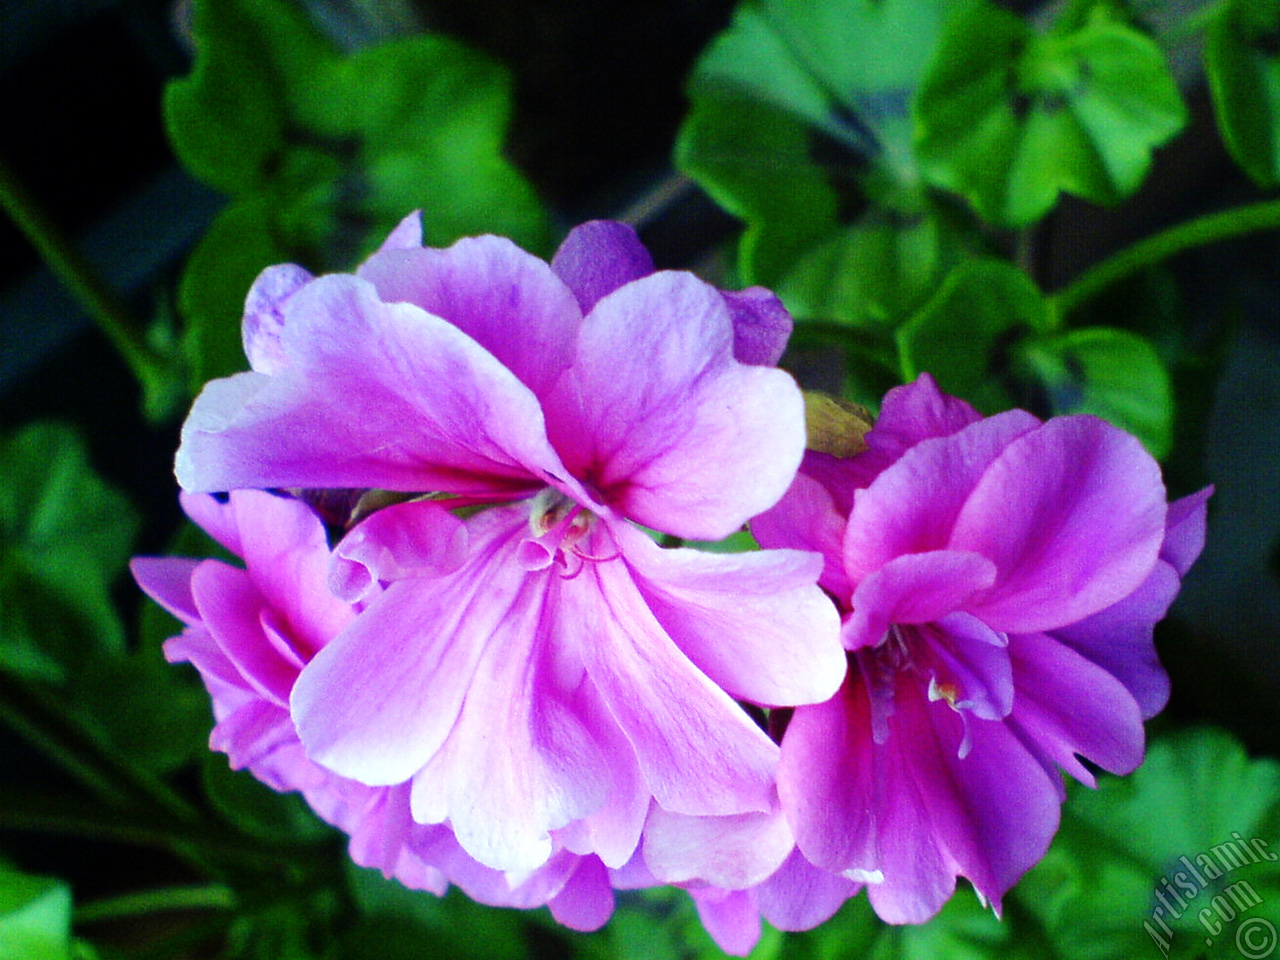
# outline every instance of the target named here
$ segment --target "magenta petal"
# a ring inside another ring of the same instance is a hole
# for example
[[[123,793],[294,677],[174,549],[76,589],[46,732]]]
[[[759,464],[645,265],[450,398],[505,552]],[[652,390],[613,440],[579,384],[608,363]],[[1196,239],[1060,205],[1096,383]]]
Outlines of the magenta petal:
[[[670,813],[655,806],[645,827],[644,860],[657,880],[666,883],[679,883],[700,880],[714,886],[741,889],[757,885],[774,873],[794,848],[794,838],[781,812],[753,813],[716,817],[693,817]]]
[[[775,366],[783,355],[793,327],[792,317],[775,294],[763,287],[752,287],[738,292],[721,291],[732,317],[734,333],[734,356],[740,363],[768,366]]]
[[[383,302],[407,302],[449,322],[481,344],[538,396],[544,395],[573,360],[582,313],[571,291],[545,262],[525,252],[504,237],[484,236],[461,239],[448,249],[415,248],[375,254],[357,271],[358,276],[373,283]]]
[[[636,572],[636,584],[660,624],[692,662],[734,698],[770,706],[788,706],[825,700],[839,687],[846,665],[839,639],[839,617],[832,603],[815,584],[822,560],[815,554],[783,549],[734,554],[715,554],[686,549],[661,549],[647,537],[626,525],[615,531],[628,563]]]
[[[982,419],[981,415],[965,401],[942,393],[929,373],[922,373],[915,382],[893,388],[886,394],[873,430],[867,439],[874,455],[894,462],[910,447],[926,439],[949,436]]]
[[[211,559],[199,565],[192,575],[191,586],[193,598],[206,627],[231,662],[235,664],[244,680],[264,698],[282,707],[286,705],[296,673],[295,668],[273,648],[264,633],[260,618],[264,608],[264,602],[247,573]]]
[[[180,504],[188,517],[223,547],[238,557],[243,557],[244,553],[235,508],[227,497],[220,498],[204,494],[195,494],[184,490],[179,493]]]
[[[250,289],[246,299],[242,328],[243,347],[252,370],[265,374],[277,374],[289,364],[283,345],[284,306],[288,299],[314,279],[313,275],[303,267],[293,264],[281,264],[266,268],[259,275]]]
[[[1136,768],[1143,760],[1144,742],[1141,713],[1133,697],[1114,676],[1066,646],[1043,634],[1025,634],[1012,637],[1009,648],[1018,694],[1012,717],[1017,727],[1047,756],[1081,781],[1093,786],[1094,776],[1077,760],[1077,754],[1113,773],[1124,774]]]
[[[561,924],[571,929],[583,932],[596,931],[609,920],[614,908],[614,896],[607,869],[599,859],[594,857],[583,857],[560,892],[550,899],[547,904],[553,917]]]
[[[1052,629],[1086,617],[1125,597],[1144,581],[1155,564],[1165,530],[1164,489],[1157,464],[1135,438],[1093,417],[1063,417],[1013,441],[989,467],[964,504],[951,535],[951,548],[979,552],[996,563],[1000,578],[987,596],[969,609],[997,630],[1013,633]]]
[[[843,566],[843,545],[847,516],[838,510],[831,494],[825,486],[802,470],[793,480],[790,488],[777,505],[753,519],[750,524],[751,531],[760,545],[765,548],[791,547],[815,552],[822,556],[824,565],[818,584],[845,604],[853,591]]]
[[[865,577],[900,555],[948,548],[984,554],[982,550],[946,542],[957,517],[968,496],[988,468],[1014,439],[1036,428],[1039,422],[1028,413],[1014,410],[977,422],[950,436],[925,440],[909,449],[866,488],[856,493],[844,544],[845,569],[855,586]]]
[[[755,890],[756,900],[761,914],[776,928],[786,931],[800,931],[812,929],[832,917],[844,903],[861,889],[862,884],[813,866],[796,847],[778,870]]]
[[[571,634],[564,644],[580,651],[590,676],[613,717],[631,742],[647,785],[657,802],[670,811],[698,815],[729,814],[771,810],[777,748],[734,701],[684,656],[654,618],[624,563],[612,560],[587,567],[576,579],[565,582],[561,598],[560,628]]]
[[[584,314],[588,313],[601,298],[628,283],[654,273],[652,258],[630,225],[614,221],[596,220],[579,225],[570,231],[551,262],[552,269],[572,290]]]
[[[1180,577],[1185,577],[1191,566],[1201,553],[1205,543],[1207,512],[1207,501],[1214,491],[1212,486],[1169,504],[1166,521],[1167,531],[1160,555],[1162,559],[1172,565]]]
[[[186,488],[206,490],[287,487],[374,487],[412,491],[435,490],[502,497],[534,488],[545,475],[564,475],[564,467],[547,444],[539,400],[490,353],[452,325],[406,303],[382,304],[371,285],[356,277],[332,275],[316,280],[289,300],[285,337],[291,365],[276,377],[244,374],[207,385],[186,423],[178,459],[179,480]]]
[[[191,577],[200,561],[182,558],[135,557],[130,561],[129,568],[139,587],[150,597],[175,617],[188,625],[200,623],[200,615],[196,608],[190,585]]]
[[[719,947],[727,954],[745,957],[751,952],[760,938],[761,926],[759,914],[752,890],[725,890],[714,887],[698,887],[689,890],[704,927]]]
[[[724,538],[781,498],[800,463],[804,444],[803,399],[793,380],[782,371],[740,364],[732,358],[732,322],[719,292],[688,274],[665,272],[635,281],[602,299],[584,321],[577,360],[558,385],[548,405],[548,427],[555,446],[576,476],[620,513],[643,524],[681,536],[711,540]]]
[[[861,581],[853,592],[853,610],[844,627],[844,643],[850,649],[879,644],[891,624],[920,624],[938,620],[962,608],[971,596],[991,586],[996,576],[995,566],[980,554],[946,550],[934,550],[895,557]]]
[[[328,583],[334,594],[351,603],[369,598],[379,585],[411,577],[447,575],[457,569],[465,560],[467,548],[467,531],[464,523],[438,502],[419,501],[392,505],[376,512],[356,525],[335,547]]]

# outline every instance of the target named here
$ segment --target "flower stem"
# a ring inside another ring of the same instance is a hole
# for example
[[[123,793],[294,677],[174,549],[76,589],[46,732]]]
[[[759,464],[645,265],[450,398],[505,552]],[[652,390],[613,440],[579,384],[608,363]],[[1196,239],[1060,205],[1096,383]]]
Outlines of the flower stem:
[[[143,916],[167,911],[208,909],[217,910],[230,910],[235,908],[237,902],[234,892],[224,884],[214,883],[205,885],[172,887],[129,893],[88,902],[76,908],[73,920],[76,924]]]
[[[1087,269],[1072,282],[1051,297],[1059,316],[1065,317],[1112,284],[1144,268],[1187,250],[1253,232],[1280,228],[1280,200],[1267,200],[1205,215],[1183,222],[1135,243]]]
[[[144,327],[55,223],[4,160],[0,156],[0,205],[32,244],[47,267],[84,307],[118,351],[143,387],[148,401],[148,412],[159,418],[176,399],[182,383],[181,375],[174,362],[156,351],[147,341]]]

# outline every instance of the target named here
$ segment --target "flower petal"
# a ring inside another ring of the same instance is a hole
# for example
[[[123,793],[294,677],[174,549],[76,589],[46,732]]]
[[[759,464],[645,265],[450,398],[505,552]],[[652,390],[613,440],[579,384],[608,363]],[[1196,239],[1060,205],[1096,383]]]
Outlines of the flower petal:
[[[333,594],[351,603],[371,598],[381,581],[388,583],[412,577],[448,575],[463,564],[467,551],[467,532],[465,524],[438,502],[414,501],[385,507],[360,522],[344,536],[334,551],[328,581]]]
[[[792,317],[775,294],[762,287],[751,287],[740,291],[720,291],[732,316],[734,336],[734,356],[739,362],[752,365],[773,366],[781,359],[793,329]]]
[[[285,346],[291,363],[279,375],[243,374],[207,385],[186,422],[177,461],[179,480],[186,489],[221,490],[242,488],[353,487],[480,494],[500,498],[534,489],[545,476],[564,475],[564,468],[547,443],[539,401],[496,358],[450,324],[411,305],[381,303],[371,284],[354,277],[333,275],[316,280],[291,298],[286,307]]]
[[[705,882],[714,886],[736,889],[752,887],[762,882],[776,871],[794,848],[792,833],[780,811],[713,817],[694,817],[671,813],[655,806],[646,825],[643,850],[646,863],[656,878],[663,883]]]
[[[1011,633],[1047,630],[1082,619],[1122,599],[1143,583],[1155,564],[1165,531],[1165,493],[1158,466],[1135,438],[1094,417],[1060,417],[1011,442],[989,467],[968,497],[951,533],[950,547],[980,553],[996,563],[1000,576],[994,588],[969,610],[997,630]]]
[[[761,932],[760,919],[753,892],[748,890],[726,890],[714,887],[696,887],[689,891],[704,927],[722,951],[733,956],[748,956],[759,940]]]
[[[734,698],[768,706],[788,706],[825,700],[835,692],[844,676],[845,660],[839,640],[839,617],[832,603],[814,583],[822,564],[818,555],[789,549],[718,555],[689,549],[662,549],[634,528],[619,524],[614,533],[636,575],[636,584],[661,627],[692,662]]]
[[[1162,559],[1172,565],[1180,577],[1185,577],[1191,566],[1201,553],[1205,542],[1208,498],[1215,492],[1211,486],[1169,504],[1166,523],[1167,529],[1160,555]]]
[[[129,564],[129,569],[138,585],[144,592],[172,615],[188,625],[200,624],[200,616],[192,596],[190,583],[192,575],[200,561],[182,558],[134,557]]]
[[[779,503],[750,521],[750,529],[759,544],[765,548],[794,548],[816,552],[824,558],[823,570],[818,583],[844,606],[853,592],[845,571],[843,563],[843,543],[848,513],[839,511],[829,490],[802,468]]]
[[[358,269],[357,275],[373,283],[382,302],[406,302],[449,322],[490,352],[538,396],[545,395],[563,371],[573,362],[582,313],[571,291],[547,263],[523,251],[508,239],[492,236],[464,238],[447,249],[415,248],[376,253]]]
[[[756,900],[761,914],[776,928],[786,931],[800,931],[812,929],[831,918],[844,903],[861,889],[862,884],[813,866],[796,847],[777,871],[756,889]]]
[[[552,270],[573,292],[584,315],[592,309],[600,299],[627,283],[652,274],[654,270],[652,259],[633,228],[627,224],[614,221],[597,220],[584,223],[571,230],[557,251],[551,263]]]
[[[296,673],[295,667],[275,650],[264,634],[261,617],[265,604],[247,572],[210,559],[200,564],[193,573],[191,583],[192,595],[203,622],[229,660],[235,665],[246,684],[263,698],[281,707],[286,706]]]
[[[293,264],[281,264],[268,267],[262,271],[252,285],[246,298],[242,327],[243,348],[252,370],[269,375],[277,374],[289,364],[283,345],[284,304],[297,292],[313,280],[313,275],[303,267]]]
[[[614,896],[607,869],[599,859],[594,857],[585,857],[580,859],[577,866],[561,890],[547,902],[552,916],[561,924],[573,930],[584,932],[591,932],[599,929],[609,920],[614,908]]]
[[[804,444],[803,399],[791,376],[777,370],[740,364],[732,358],[733,331],[729,312],[718,291],[688,274],[663,272],[635,281],[602,299],[584,321],[577,360],[561,380],[548,404],[548,428],[557,450],[584,484],[625,516],[651,527],[694,539],[722,539],[781,498],[800,463]]]

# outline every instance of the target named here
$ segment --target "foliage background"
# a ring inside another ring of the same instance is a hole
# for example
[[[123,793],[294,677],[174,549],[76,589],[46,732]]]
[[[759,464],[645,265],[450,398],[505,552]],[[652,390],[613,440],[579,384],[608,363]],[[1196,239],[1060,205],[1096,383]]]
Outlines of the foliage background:
[[[807,384],[866,401],[920,368],[989,411],[1017,403],[1043,414],[1090,408],[1136,431],[1163,460],[1173,496],[1214,482],[1209,545],[1157,639],[1175,689],[1139,774],[1071,792],[1063,828],[1048,857],[1018,886],[999,924],[964,890],[924,928],[886,929],[859,897],[823,929],[797,936],[766,931],[754,957],[1143,957],[1160,949],[1145,930],[1162,876],[1236,832],[1280,844],[1280,655],[1280,261],[1274,204],[1280,161],[1280,7],[1269,1],[967,5],[906,0],[727,3],[447,0],[401,3],[222,0],[193,7],[146,0],[21,1],[0,11],[0,170],[8,210],[34,233],[0,223],[0,957],[719,957],[682,892],[624,896],[606,931],[585,937],[556,928],[544,912],[517,914],[409,892],[347,864],[340,836],[207,752],[208,702],[189,671],[164,665],[158,647],[173,625],[143,602],[122,571],[130,554],[211,550],[178,516],[170,466],[178,422],[195,386],[238,365],[238,301],[260,265],[291,258],[319,270],[346,267],[407,208],[425,207],[430,243],[485,229],[509,234],[544,255],[568,225],[599,215],[633,220],[661,267],[691,267],[720,282],[776,285],[802,322],[785,363]],[[1188,221],[1202,226],[1103,289],[1082,283],[1088,269]],[[1170,956],[1239,956],[1231,931],[1209,938],[1191,912],[1172,937]],[[1264,899],[1251,913],[1280,924],[1280,870],[1263,863],[1241,871]]]

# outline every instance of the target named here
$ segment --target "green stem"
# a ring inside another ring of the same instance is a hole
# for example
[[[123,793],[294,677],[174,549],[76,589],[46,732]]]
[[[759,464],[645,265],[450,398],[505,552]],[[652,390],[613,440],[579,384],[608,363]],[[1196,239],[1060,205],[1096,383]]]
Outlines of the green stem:
[[[1117,281],[1179,253],[1249,233],[1280,228],[1280,200],[1266,200],[1187,220],[1125,248],[1090,268],[1051,297],[1058,315],[1064,317]]]
[[[185,910],[233,910],[237,903],[234,891],[222,884],[215,883],[206,885],[171,887],[125,894],[92,901],[75,908],[72,922],[79,924],[142,916],[168,911]]]
[[[179,375],[169,360],[155,351],[146,340],[145,329],[53,221],[0,156],[0,205],[36,249],[41,258],[58,280],[70,291],[93,318],[118,351],[155,403],[159,404],[170,399]]]
[[[1280,200],[1267,200],[1205,215],[1176,225],[1127,247],[1088,269],[1051,297],[1059,316],[1064,318],[1112,284],[1146,267],[1167,259],[1186,250],[1254,232],[1280,228]]]

